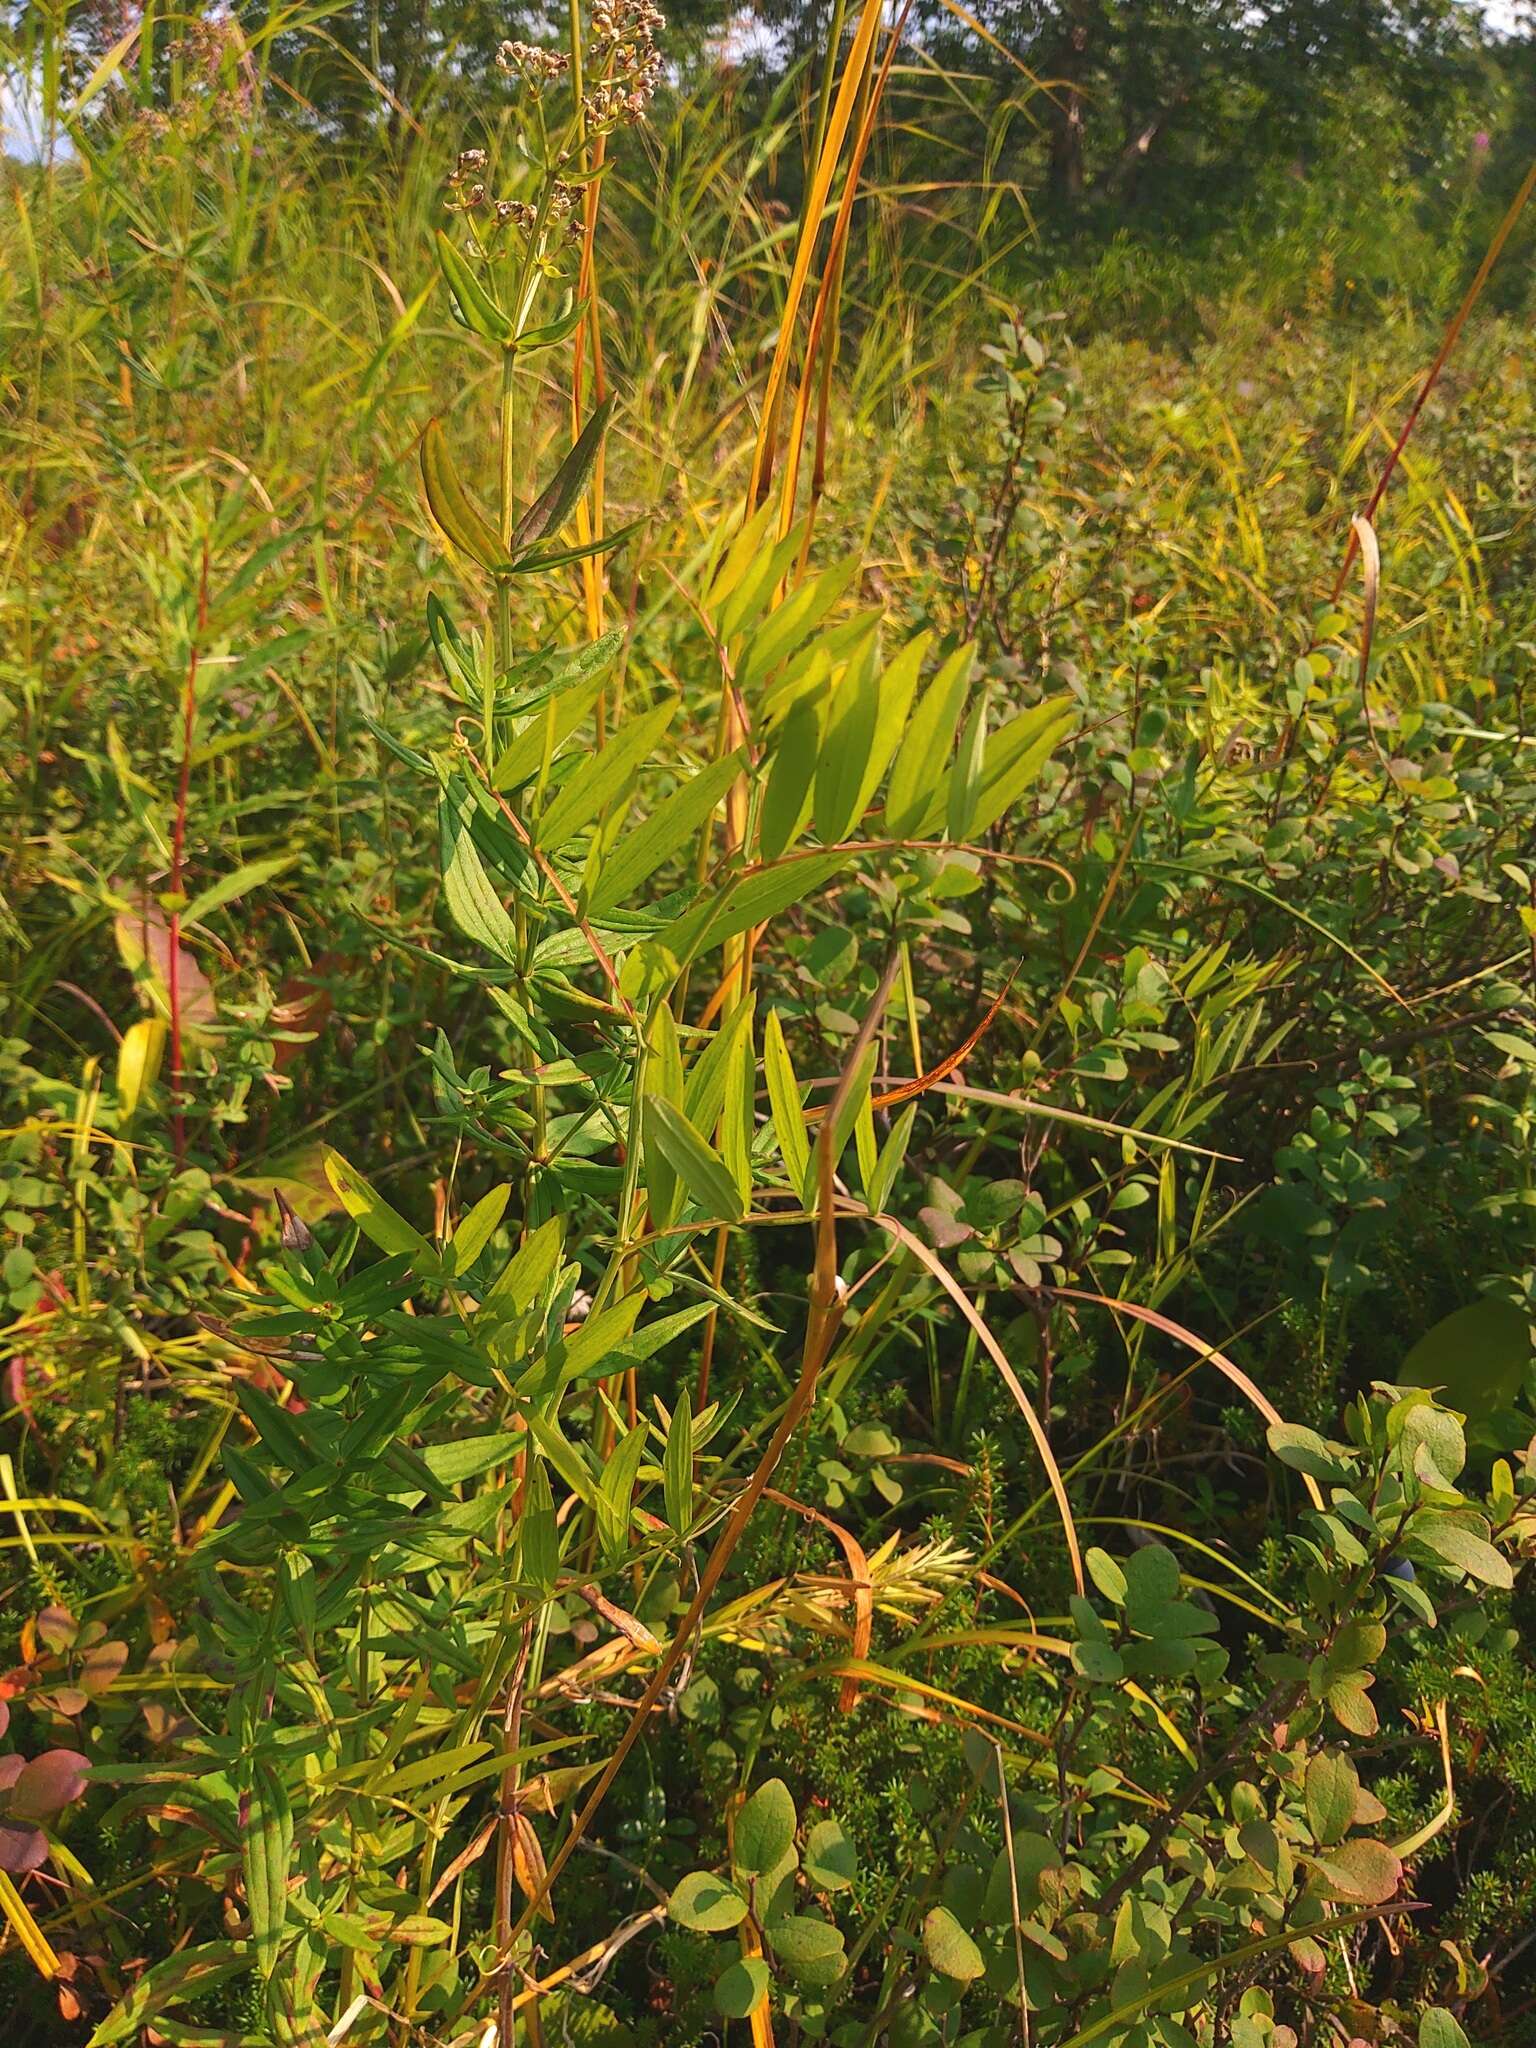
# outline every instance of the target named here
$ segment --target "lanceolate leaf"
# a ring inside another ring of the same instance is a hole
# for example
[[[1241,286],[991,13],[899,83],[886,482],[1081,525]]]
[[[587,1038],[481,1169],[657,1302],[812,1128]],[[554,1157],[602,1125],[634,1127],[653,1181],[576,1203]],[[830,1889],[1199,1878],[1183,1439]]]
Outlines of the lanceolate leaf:
[[[963,841],[971,831],[978,800],[986,738],[989,692],[984,688],[973,705],[955,758],[950,770],[944,794],[923,816],[915,836],[930,837],[942,821],[945,834],[950,840]]]
[[[204,919],[215,910],[256,888],[263,886],[295,863],[296,855],[284,855],[245,864],[198,894],[187,906],[183,913],[183,924],[192,924]]]
[[[694,1063],[688,1075],[682,1105],[698,1130],[709,1131],[713,1129],[726,1103],[732,1069],[737,1063],[739,1053],[750,1049],[755,1008],[755,997],[737,1006]]]
[[[489,1242],[504,1214],[511,1192],[510,1185],[504,1184],[481,1198],[461,1221],[454,1233],[450,1247],[450,1258],[455,1277],[466,1273]]]
[[[470,499],[459,478],[438,422],[434,421],[427,426],[420,444],[421,473],[428,506],[435,522],[451,542],[489,571],[505,572],[511,563],[494,529]]]
[[[588,302],[586,298],[577,298],[567,310],[555,319],[535,327],[526,328],[516,337],[514,345],[519,353],[530,352],[555,344],[568,338],[580,324],[586,312]]]
[[[877,688],[877,706],[873,736],[855,802],[853,820],[855,825],[864,815],[901,740],[931,634],[924,631],[909,642],[879,676]]]
[[[1036,780],[1045,762],[1073,725],[1077,715],[1075,702],[1068,698],[1050,700],[1019,714],[994,733],[984,749],[977,800],[967,828],[968,837],[981,837],[1011,806]]]
[[[524,783],[539,773],[547,757],[552,761],[572,734],[592,712],[602,687],[605,664],[596,673],[584,673],[579,681],[562,690],[540,707],[498,757],[492,778],[494,788],[503,792]]]
[[[595,408],[578,438],[548,484],[520,518],[511,538],[514,553],[562,530],[589,481],[615,401],[611,394]]]
[[[880,707],[880,683],[876,645],[871,641],[860,657],[853,662],[835,687],[825,736],[817,764],[814,804],[815,830],[822,841],[830,845],[846,839],[858,815],[858,800],[873,747]]]
[[[772,1113],[775,1136],[792,1185],[798,1190],[805,1181],[810,1159],[810,1145],[803,1114],[801,1097],[777,1010],[770,1010],[765,1020],[763,1060]]]
[[[890,838],[914,837],[942,787],[956,729],[969,687],[975,651],[968,644],[950,656],[927,686],[902,739],[891,774],[884,811],[884,833]]]
[[[293,1833],[293,1820],[287,1794],[279,1773],[263,1762],[255,1766],[242,1842],[242,1856],[253,1943],[258,1968],[264,1979],[272,1976],[277,1964],[286,1919],[287,1881]]]
[[[381,1198],[368,1180],[335,1151],[327,1150],[325,1157],[326,1176],[344,1208],[371,1241],[387,1254],[407,1256],[418,1272],[427,1273],[437,1270],[439,1259],[429,1242]]]
[[[453,296],[459,316],[465,325],[476,333],[500,346],[506,346],[513,338],[513,323],[497,304],[475,273],[468,260],[444,231],[438,230],[436,239],[439,261]]]
[[[741,756],[738,751],[710,764],[668,796],[637,829],[625,833],[615,848],[600,863],[587,906],[591,916],[598,917],[624,903],[657,868],[689,847],[741,769]]]
[[[686,913],[659,934],[660,941],[684,965],[750,927],[768,922],[790,905],[816,894],[827,880],[847,864],[847,854],[834,850],[782,861],[741,875],[713,903],[707,902]]]
[[[686,1536],[692,1521],[693,1432],[691,1407],[688,1392],[680,1390],[675,1401],[666,1437],[663,1461],[664,1499],[666,1518],[675,1535]]]
[[[735,1180],[723,1162],[680,1109],[654,1096],[646,1105],[646,1141],[661,1154],[707,1217],[738,1222],[746,1210]]]
[[[805,697],[794,705],[780,731],[763,796],[759,826],[760,850],[764,860],[777,860],[800,835],[810,814],[812,786],[822,746],[823,704],[818,697]]]
[[[533,837],[542,847],[554,851],[632,789],[641,768],[676,713],[679,701],[675,696],[624,722],[617,736],[589,762],[568,779],[538,821]]]
[[[644,519],[637,519],[580,543],[531,549],[518,557],[515,567],[517,574],[562,567],[616,550],[645,524]]]
[[[440,849],[445,904],[459,931],[510,965],[518,959],[516,928],[486,871],[473,839],[471,823],[476,807],[474,796],[462,777],[455,775],[443,791],[439,807]]]

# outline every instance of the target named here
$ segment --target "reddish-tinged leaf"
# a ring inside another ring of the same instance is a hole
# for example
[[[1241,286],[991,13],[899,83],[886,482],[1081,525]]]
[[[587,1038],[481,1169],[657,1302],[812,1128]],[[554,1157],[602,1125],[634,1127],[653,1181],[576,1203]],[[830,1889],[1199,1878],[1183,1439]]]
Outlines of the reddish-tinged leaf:
[[[949,1249],[968,1242],[975,1234],[974,1228],[944,1209],[936,1206],[924,1206],[919,1211],[919,1218],[933,1244],[939,1249]]]
[[[38,1868],[46,1858],[48,1849],[47,1839],[42,1830],[29,1824],[10,1820],[0,1820],[0,1869],[13,1876],[24,1875]]]
[[[96,1646],[85,1657],[79,1676],[79,1685],[89,1694],[94,1696],[104,1691],[125,1667],[129,1655],[127,1643],[111,1639]]]
[[[1402,1867],[1400,1860],[1386,1844],[1366,1839],[1355,1839],[1342,1844],[1314,1866],[1324,1878],[1332,1896],[1350,1903],[1381,1906],[1395,1896],[1401,1883]]]
[[[55,1605],[46,1607],[36,1617],[36,1630],[39,1641],[51,1652],[61,1653],[69,1649],[75,1642],[79,1632],[79,1624],[66,1608]]]
[[[79,1752],[60,1748],[46,1751],[25,1765],[12,1786],[9,1807],[11,1817],[26,1820],[42,1820],[50,1817],[82,1795],[90,1768],[89,1760]]]
[[[119,951],[131,975],[147,975],[163,992],[169,988],[170,936],[167,920],[148,892],[141,893],[133,910],[117,916],[115,928]],[[217,1022],[217,1007],[211,983],[187,945],[178,946],[178,993],[182,1029],[195,1033],[205,1031]]]
[[[31,1703],[36,1707],[49,1709],[62,1716],[72,1718],[83,1712],[89,1702],[89,1695],[78,1686],[64,1685],[31,1696]]]

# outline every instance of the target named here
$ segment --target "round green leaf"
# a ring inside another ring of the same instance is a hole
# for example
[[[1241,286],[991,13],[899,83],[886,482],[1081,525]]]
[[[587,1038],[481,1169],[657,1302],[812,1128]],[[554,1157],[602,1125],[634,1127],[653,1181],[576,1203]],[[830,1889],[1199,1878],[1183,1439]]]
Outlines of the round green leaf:
[[[1349,1468],[1317,1432],[1299,1424],[1278,1423],[1268,1427],[1267,1438],[1270,1449],[1281,1462],[1319,1481],[1334,1484],[1347,1484],[1351,1475]]]
[[[670,1916],[681,1925],[697,1932],[724,1932],[740,1924],[748,1911],[747,1901],[730,1881],[708,1872],[696,1871],[684,1877],[670,1895],[668,1909]]]
[[[1408,1523],[1406,1532],[1416,1545],[1431,1552],[1437,1560],[1483,1583],[1506,1589],[1513,1585],[1512,1567],[1506,1558],[1470,1526],[1443,1516],[1421,1516]]]
[[[1421,2013],[1418,2029],[1418,2048],[1469,2048],[1467,2036],[1455,2016],[1444,2007],[1428,2007]]]
[[[980,1950],[949,1909],[941,1906],[933,1908],[926,1916],[923,1927],[924,1948],[930,1963],[941,1975],[963,1982],[970,1982],[982,1976],[985,1966]]]
[[[1109,1643],[1090,1639],[1072,1644],[1071,1659],[1074,1670],[1080,1677],[1095,1683],[1114,1683],[1119,1681],[1125,1672],[1122,1659]]]
[[[770,1979],[766,1964],[759,1957],[743,1957],[728,1966],[717,1979],[714,1988],[716,2008],[726,2017],[744,2019],[762,2005],[768,1994]]]
[[[1305,1802],[1308,1819],[1315,1841],[1322,1847],[1341,1841],[1352,1823],[1359,1786],[1354,1765],[1346,1755],[1324,1751],[1312,1756],[1307,1766],[1305,1782]]]
[[[1398,1372],[1398,1381],[1405,1386],[1440,1387],[1457,1408],[1474,1418],[1513,1405],[1520,1393],[1531,1354],[1529,1327],[1525,1312],[1506,1302],[1488,1297],[1473,1302],[1443,1318],[1419,1339]]]
[[[1085,1553],[1084,1562],[1091,1578],[1101,1594],[1115,1606],[1124,1606],[1127,1594],[1127,1582],[1125,1574],[1118,1563],[1103,1548],[1094,1546]]]
[[[1325,1880],[1330,1896],[1345,1902],[1380,1906],[1395,1896],[1401,1882],[1402,1868],[1400,1860],[1388,1846],[1376,1841],[1358,1838],[1338,1846],[1324,1859],[1319,1859],[1315,1867]]]
[[[796,1824],[796,1811],[790,1791],[781,1779],[771,1779],[758,1788],[742,1808],[735,1825],[732,1857],[737,1872],[757,1876],[767,1875],[781,1861],[792,1845]]]
[[[809,1833],[805,1854],[805,1870],[812,1884],[823,1890],[835,1890],[850,1887],[856,1874],[857,1862],[855,1847],[836,1819],[830,1818],[818,1823]]]
[[[767,1925],[764,1932],[775,1953],[786,1966],[796,1971],[842,1955],[844,1939],[839,1929],[831,1923],[808,1915],[792,1915]]]

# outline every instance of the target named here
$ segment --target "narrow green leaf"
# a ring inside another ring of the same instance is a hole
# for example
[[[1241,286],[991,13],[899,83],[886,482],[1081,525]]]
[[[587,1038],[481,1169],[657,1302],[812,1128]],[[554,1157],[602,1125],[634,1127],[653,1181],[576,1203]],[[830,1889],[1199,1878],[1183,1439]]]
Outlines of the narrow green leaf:
[[[680,1391],[673,1410],[665,1441],[663,1460],[663,1484],[666,1519],[673,1532],[686,1538],[693,1520],[693,1422],[691,1406],[686,1392]]]
[[[270,1981],[277,1964],[286,1922],[287,1882],[293,1834],[292,1812],[284,1785],[270,1764],[258,1762],[254,1768],[242,1841],[242,1861],[256,1963],[261,1977]]]
[[[528,1462],[522,1517],[519,1524],[520,1574],[526,1582],[544,1592],[552,1590],[558,1575],[560,1556],[560,1532],[548,1475],[541,1458],[533,1457]]]
[[[597,754],[595,760],[570,777],[544,811],[533,834],[538,844],[547,850],[556,850],[618,799],[631,791],[641,768],[675,716],[680,699],[673,697],[626,721],[615,738]]]
[[[420,443],[420,467],[428,507],[436,524],[451,542],[487,570],[501,573],[510,568],[509,558],[495,530],[471,500],[459,478],[438,422],[428,424]]]
[[[487,1302],[505,1303],[521,1314],[530,1308],[555,1271],[563,1240],[563,1219],[551,1216],[531,1234],[492,1285],[485,1298]]]
[[[588,913],[595,918],[625,902],[658,867],[681,852],[694,839],[741,770],[742,756],[739,750],[708,765],[671,794],[636,828],[625,833],[616,847],[601,860],[588,899]]]
[[[513,345],[519,354],[532,352],[558,343],[569,338],[580,324],[587,310],[588,299],[578,297],[567,310],[552,321],[534,327],[526,328],[517,336]]]
[[[472,823],[476,810],[475,797],[462,776],[454,773],[441,795],[439,805],[439,834],[444,900],[450,916],[460,932],[507,964],[516,964],[518,958],[516,928],[485,868],[473,838]]]
[[[965,832],[970,837],[981,837],[1038,778],[1042,766],[1076,723],[1077,707],[1072,698],[1058,698],[1031,707],[1003,725],[988,741],[983,755],[976,803]]]
[[[818,893],[827,881],[848,863],[849,856],[838,849],[812,855],[795,857],[739,875],[714,902],[707,901],[682,915],[657,935],[659,942],[684,966],[754,925],[764,924],[791,905]]]
[[[801,834],[810,814],[813,784],[822,747],[823,700],[819,697],[805,697],[795,704],[782,725],[768,775],[759,821],[760,850],[764,860],[777,860]]]
[[[598,1532],[605,1553],[610,1560],[621,1557],[627,1548],[631,1516],[632,1493],[648,1440],[648,1428],[642,1421],[626,1432],[605,1463],[601,1477],[595,1509]]]
[[[832,694],[825,739],[820,750],[815,779],[814,816],[817,835],[830,846],[846,838],[857,820],[859,796],[871,757],[880,707],[880,684],[877,646],[872,639],[859,658],[850,664]]]
[[[510,1184],[504,1184],[481,1198],[462,1219],[453,1234],[449,1250],[449,1261],[454,1278],[460,1277],[469,1270],[486,1246],[500,1223],[511,1194]]]
[[[853,823],[863,818],[896,751],[905,729],[922,665],[933,635],[925,630],[906,644],[878,678],[875,722],[868,756],[853,809]]]
[[[989,690],[983,688],[974,705],[948,776],[945,795],[925,813],[914,836],[929,838],[942,817],[946,837],[959,843],[969,835],[978,800],[986,742]]]
[[[491,782],[496,790],[504,792],[530,780],[558,756],[565,743],[593,712],[612,655],[616,650],[616,636],[605,636],[603,642],[594,643],[594,649],[604,649],[608,658],[583,673],[541,707],[498,756]],[[610,650],[605,645],[611,638],[615,644]]]
[[[680,1109],[654,1096],[646,1104],[646,1144],[658,1149],[707,1217],[738,1222],[746,1210],[735,1181],[721,1159]]]
[[[594,409],[578,438],[548,484],[523,514],[511,536],[514,554],[563,529],[588,483],[616,400],[611,394]]]
[[[504,348],[513,338],[514,324],[497,304],[475,273],[468,260],[445,232],[438,229],[436,239],[439,262],[453,297],[458,315],[465,327]]]
[[[515,574],[522,575],[561,567],[616,551],[645,524],[644,518],[638,518],[620,527],[595,536],[585,542],[535,548],[519,556],[513,567]]]
[[[902,1167],[915,1123],[918,1105],[915,1101],[906,1107],[892,1128],[881,1149],[873,1173],[866,1178],[866,1193],[871,1208],[877,1212],[885,1210]]]
[[[917,829],[933,806],[943,783],[958,723],[969,688],[975,649],[967,643],[944,662],[926,688],[907,727],[892,769],[884,810],[885,835],[896,839],[917,836]]]
[[[200,922],[217,909],[258,887],[265,885],[293,864],[298,856],[284,855],[245,864],[192,899],[182,914],[186,925]]]
[[[646,1089],[651,1098],[663,1100],[682,1110],[684,1103],[684,1085],[681,1053],[675,1021],[666,1001],[658,1002],[649,1025],[649,1057],[646,1076]],[[658,1228],[665,1229],[675,1222],[680,1209],[681,1187],[677,1174],[658,1147],[646,1145],[643,1154],[647,1202],[652,1220]]]
[[[810,1156],[810,1144],[803,1113],[802,1093],[797,1082],[777,1010],[769,1010],[765,1019],[763,1059],[775,1135],[792,1186],[799,1190],[806,1178]]]
[[[425,1276],[435,1275],[441,1265],[437,1253],[427,1240],[381,1198],[368,1180],[336,1151],[327,1148],[324,1154],[325,1175],[345,1210],[374,1244],[388,1254],[408,1256],[415,1271]]]
[[[745,1044],[749,1051],[755,1011],[755,995],[745,1004],[738,1004],[726,1022],[712,1037],[689,1071],[684,1088],[682,1106],[689,1118],[700,1131],[712,1132],[726,1103],[731,1072],[738,1048]]]

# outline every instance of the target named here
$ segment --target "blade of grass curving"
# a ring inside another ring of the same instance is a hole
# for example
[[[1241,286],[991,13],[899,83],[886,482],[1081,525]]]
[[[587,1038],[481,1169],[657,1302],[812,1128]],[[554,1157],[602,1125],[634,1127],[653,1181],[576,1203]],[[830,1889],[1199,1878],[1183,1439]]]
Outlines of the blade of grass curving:
[[[1093,1291],[1064,1287],[1051,1289],[1053,1297],[1081,1301],[1105,1308],[1116,1314],[1123,1313],[1152,1327],[1182,1343],[1213,1365],[1240,1391],[1267,1423],[1280,1425],[1284,1418],[1247,1374],[1217,1348],[1206,1343],[1182,1325],[1158,1311],[1124,1299],[1107,1297]],[[1302,1478],[1315,1506],[1321,1510],[1325,1505],[1318,1483],[1309,1475],[1303,1474]]]
[[[793,524],[802,451],[818,360],[825,336],[826,347],[821,385],[823,420],[830,393],[830,375],[836,351],[836,316],[841,294],[848,239],[863,168],[884,92],[913,2],[906,0],[891,27],[880,69],[866,93],[812,315],[781,481],[780,536],[787,536]],[[820,489],[824,435],[818,434],[818,468],[799,560],[802,570],[808,557]]]
[[[1058,1508],[1078,1593],[1086,1592],[1081,1553],[1073,1515],[1059,1467],[1043,1425],[1026,1392],[984,1318],[936,1254],[896,1219],[847,1203],[848,1213],[863,1215],[877,1227],[903,1245],[936,1280],[959,1309],[988,1354],[1020,1410],[1034,1440]],[[824,1131],[831,1128],[831,1118],[823,1126]]]
[[[1230,886],[1248,892],[1303,926],[1347,957],[1391,1000],[1406,1009],[1411,1007],[1399,991],[1348,942],[1295,905],[1243,876],[1214,870],[1197,864],[1156,857],[1143,857],[1142,866],[1198,877],[1214,887]]]

